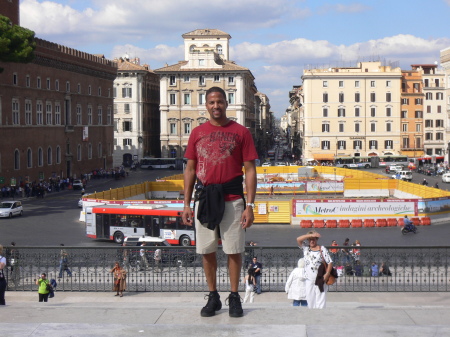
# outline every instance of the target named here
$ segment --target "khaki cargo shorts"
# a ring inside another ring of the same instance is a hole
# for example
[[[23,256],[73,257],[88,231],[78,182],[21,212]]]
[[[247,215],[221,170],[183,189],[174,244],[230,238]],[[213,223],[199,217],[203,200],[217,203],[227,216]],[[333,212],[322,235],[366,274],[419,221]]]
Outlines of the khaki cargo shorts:
[[[197,219],[197,212],[198,206],[196,203],[195,212],[196,246],[196,252],[199,254],[209,254],[217,251],[219,236],[219,226],[223,250],[227,254],[236,254],[243,253],[245,249],[245,232],[240,222],[242,214],[244,210],[244,201],[240,199],[232,201],[226,201],[223,218],[220,224],[216,227],[214,231],[207,228],[206,225],[202,225]]]

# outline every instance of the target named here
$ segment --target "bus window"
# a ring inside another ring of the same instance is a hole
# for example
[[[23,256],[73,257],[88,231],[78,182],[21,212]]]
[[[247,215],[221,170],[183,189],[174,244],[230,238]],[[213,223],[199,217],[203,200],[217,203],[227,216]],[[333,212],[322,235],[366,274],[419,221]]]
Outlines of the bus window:
[[[178,219],[177,217],[169,217],[165,216],[167,217],[161,217],[162,219],[163,224],[162,229],[177,229]]]

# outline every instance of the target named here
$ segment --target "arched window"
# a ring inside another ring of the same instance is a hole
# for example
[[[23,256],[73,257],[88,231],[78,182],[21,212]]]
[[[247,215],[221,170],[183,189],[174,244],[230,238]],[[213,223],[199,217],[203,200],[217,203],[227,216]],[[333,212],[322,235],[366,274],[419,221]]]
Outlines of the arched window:
[[[39,148],[38,151],[38,165],[39,167],[43,166],[43,152],[42,148]]]
[[[191,45],[190,47],[190,51],[191,53],[195,50],[196,46],[197,45]]]
[[[61,153],[60,146],[57,146],[56,151],[56,163],[59,164],[61,163]]]
[[[223,52],[222,45],[218,44],[217,46],[216,44],[216,50],[218,54],[223,54]]]
[[[27,168],[32,168],[32,151],[33,150],[29,149],[27,151]]]
[[[48,147],[47,152],[47,165],[52,165],[52,148],[50,147]]]
[[[19,170],[20,168],[20,154],[19,150],[16,149],[14,153],[14,168],[15,170]]]

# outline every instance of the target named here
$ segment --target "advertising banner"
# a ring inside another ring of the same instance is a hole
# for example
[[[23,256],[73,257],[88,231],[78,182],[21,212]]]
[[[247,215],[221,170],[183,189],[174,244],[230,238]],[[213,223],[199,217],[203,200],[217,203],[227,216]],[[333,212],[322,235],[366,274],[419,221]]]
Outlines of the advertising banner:
[[[338,192],[342,193],[344,189],[344,183],[341,181],[317,181],[319,182],[309,181],[311,182],[307,182],[307,191],[310,192]]]
[[[411,200],[387,200],[379,199],[357,200],[350,199],[348,200],[294,200],[294,217],[302,217],[306,216],[311,217],[329,216],[348,217],[380,217],[384,216],[389,217],[397,217],[405,215],[416,215],[415,201]]]
[[[445,213],[450,211],[450,200],[446,198],[441,198],[443,199],[434,199],[422,201],[418,201],[418,212],[421,213],[439,213],[443,212]]]

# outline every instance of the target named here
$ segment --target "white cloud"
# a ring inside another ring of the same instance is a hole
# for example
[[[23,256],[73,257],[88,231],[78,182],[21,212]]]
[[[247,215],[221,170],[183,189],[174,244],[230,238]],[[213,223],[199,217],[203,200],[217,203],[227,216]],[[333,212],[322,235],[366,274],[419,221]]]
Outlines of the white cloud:
[[[439,55],[439,50],[446,48],[450,45],[450,38],[431,39],[429,40],[414,36],[402,34],[377,40],[371,40],[350,45],[333,45],[331,42],[323,40],[313,41],[305,39],[286,40],[266,45],[245,42],[232,47],[233,57],[238,63],[249,64],[253,62],[262,62],[272,65],[290,65],[307,64],[330,63],[337,60],[356,61],[361,57],[380,56],[386,58],[395,58],[399,60],[413,56],[420,58],[423,55],[430,55],[434,54]]]
[[[160,68],[166,63],[170,65],[176,63],[180,60],[184,60],[184,45],[173,47],[161,44],[149,49],[144,48],[129,44],[124,45],[118,45],[114,47],[111,53],[110,57],[111,59],[120,57],[127,54],[131,57],[129,58],[139,57],[141,60],[141,64],[146,63],[150,65],[152,69]]]
[[[129,1],[115,0],[98,0],[89,8],[82,10],[76,10],[75,6],[62,5],[51,1],[25,0],[21,4],[21,21],[22,25],[35,31],[38,36],[46,35],[46,39],[52,40],[52,37],[72,35],[72,39],[81,41],[102,42],[120,41],[125,39],[130,42],[146,39],[150,36],[152,40],[162,41],[179,37],[180,33],[188,32],[200,28],[213,28],[220,27],[224,31],[236,29],[237,25],[242,29],[254,29],[271,27],[281,22],[285,16],[291,15],[291,0],[217,0],[213,1],[205,0],[172,0],[168,1],[152,0]]]
[[[332,4],[334,5],[328,4],[323,6],[319,8],[318,13],[324,15],[322,14],[327,14],[331,12],[334,13],[360,13],[368,11],[372,9],[371,7],[360,3],[353,3],[351,4]]]

